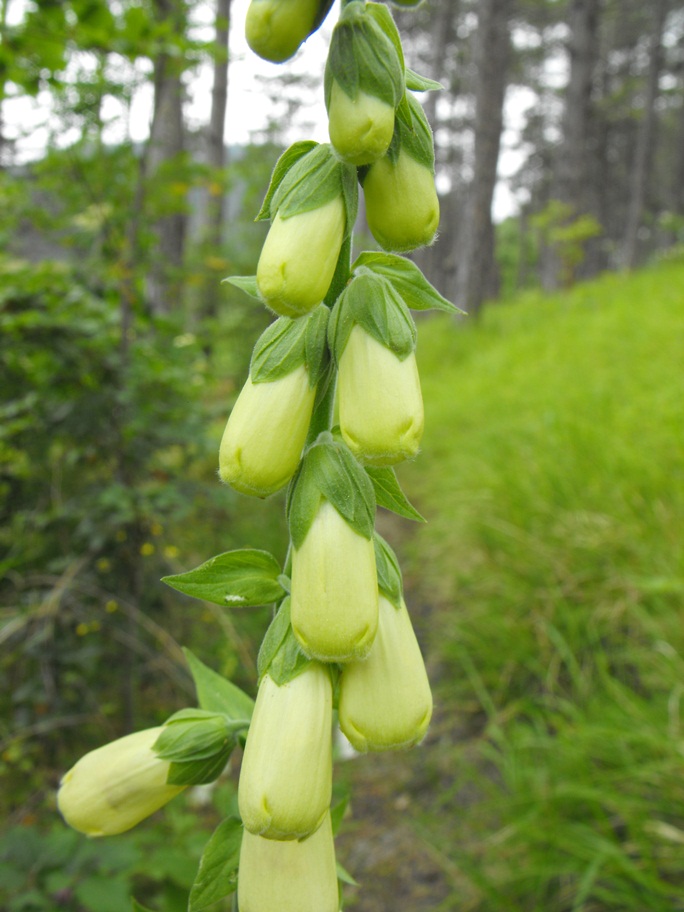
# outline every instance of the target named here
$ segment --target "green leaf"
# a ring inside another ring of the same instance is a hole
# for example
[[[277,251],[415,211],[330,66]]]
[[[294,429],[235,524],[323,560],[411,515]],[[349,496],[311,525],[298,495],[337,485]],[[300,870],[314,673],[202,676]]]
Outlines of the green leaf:
[[[314,141],[302,141],[293,144],[279,158],[274,168],[268,189],[260,210],[255,220],[257,221],[271,218],[271,202],[281,183],[292,166],[318,144]]]
[[[242,825],[240,820],[230,816],[220,824],[208,841],[201,858],[197,875],[191,890],[189,899],[188,912],[198,912],[234,892],[237,886],[237,876],[242,835]]]
[[[253,352],[250,367],[250,375],[253,383],[268,382],[286,376],[302,364],[306,366],[309,376],[309,383],[312,388],[316,385],[327,363],[327,351],[326,334],[329,309],[321,305],[309,315],[295,319],[281,317],[275,321],[266,329],[257,342]]]
[[[250,697],[234,684],[205,665],[188,649],[184,647],[183,651],[196,686],[198,701],[201,707],[205,710],[222,713],[230,720],[250,719],[254,708],[254,702]]]
[[[378,583],[378,588],[398,610],[401,606],[403,595],[403,581],[398,561],[394,552],[389,545],[379,534],[374,533],[374,544]]]
[[[321,493],[335,508],[350,526],[361,535],[370,539],[373,533],[375,514],[375,499],[372,485],[363,469],[346,445],[340,441],[328,440],[311,448],[307,455],[312,467],[312,476],[315,484]]]
[[[283,597],[284,593],[278,581],[280,566],[275,557],[268,552],[254,549],[240,549],[218,555],[194,569],[185,573],[162,578],[162,582],[189,596],[211,602],[224,607],[244,607],[261,605],[276,601]]]
[[[390,467],[377,467],[365,466],[365,470],[370,478],[374,488],[377,504],[405,518],[420,522],[426,522],[425,518],[412,506],[404,494],[398,482],[394,469]]]
[[[430,284],[416,264],[412,261],[396,254],[366,251],[357,258],[352,267],[353,272],[359,269],[367,269],[389,281],[400,296],[408,308],[421,311],[432,309],[437,309],[453,314],[465,313],[445,298]]]
[[[388,154],[391,160],[395,162],[401,148],[416,161],[428,168],[434,173],[434,148],[432,131],[421,105],[410,92],[405,92],[404,99],[407,104],[402,104],[397,110],[395,120],[395,133]]]
[[[439,90],[444,88],[442,84],[433,80],[429,79],[406,67],[405,70],[405,80],[407,89],[415,91],[420,91]]]
[[[226,717],[221,714],[200,710],[194,710],[189,713],[183,710],[170,718],[153,746],[154,751],[163,759],[178,762],[188,762],[198,760],[205,760],[214,756],[226,746],[233,736],[233,732],[228,728]]]
[[[349,872],[338,862],[336,862],[337,877],[339,881],[348,884],[352,886],[358,886],[358,884]]]
[[[311,665],[312,661],[302,651],[294,635],[290,621],[290,598],[284,600],[276,616],[271,623],[266,633],[259,652],[258,661],[258,671],[260,679],[266,673],[278,686],[282,686],[295,678]]]
[[[348,308],[352,321],[360,326],[372,337],[391,351],[402,361],[415,350],[416,338],[416,328],[412,317],[403,299],[389,282],[383,277],[360,266],[342,297],[341,307]],[[339,359],[343,351],[338,344],[335,355]]]
[[[197,760],[171,763],[167,777],[167,784],[171,785],[186,786],[207,784],[213,782],[220,776],[224,769],[232,751],[237,744],[233,741],[212,756],[202,760]]]
[[[144,906],[140,903],[133,897],[131,897],[132,907],[132,912],[155,912],[148,907]]]
[[[222,283],[228,283],[236,287],[245,292],[253,298],[257,300],[261,301],[257,286],[256,276],[231,276],[222,280]]]
[[[343,194],[342,175],[350,166],[343,164],[335,155],[330,144],[318,144],[315,148],[295,162],[281,183],[273,197],[271,207],[273,213],[278,212],[283,219],[317,209]]]

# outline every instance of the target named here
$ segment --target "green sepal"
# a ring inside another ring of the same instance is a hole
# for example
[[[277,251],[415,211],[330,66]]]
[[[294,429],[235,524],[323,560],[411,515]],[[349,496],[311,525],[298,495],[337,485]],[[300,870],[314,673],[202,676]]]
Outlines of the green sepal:
[[[415,324],[406,305],[391,283],[380,275],[360,266],[335,306],[329,325],[329,345],[338,364],[343,353],[354,325],[358,324],[373,338],[393,352],[402,361],[415,350],[417,332]]]
[[[401,572],[396,555],[390,546],[379,534],[375,533],[373,538],[374,544],[378,583],[378,589],[398,610],[401,606],[403,597],[403,584]]]
[[[262,605],[277,601],[285,595],[277,579],[281,571],[280,565],[274,556],[268,552],[254,549],[239,549],[218,555],[194,569],[182,574],[164,577],[162,582],[187,595],[225,607],[246,607]]]
[[[237,733],[247,728],[249,723],[247,719],[230,722],[224,714],[197,709],[186,709],[174,714],[166,723],[153,748],[160,758],[171,762],[166,781],[171,785],[199,785],[214,781],[222,772],[231,753],[237,742]]]
[[[234,742],[225,745],[223,749],[211,757],[201,760],[182,762],[171,762],[166,781],[168,785],[185,786],[192,786],[209,784],[215,781],[223,772],[235,746]]]
[[[290,533],[294,548],[300,548],[320,506],[321,498],[326,498],[355,532],[370,540],[373,533],[375,513],[375,498],[372,484],[369,477],[344,443],[334,439],[330,432],[323,432],[306,452],[288,493],[287,511]]]
[[[254,707],[254,700],[233,683],[204,664],[188,649],[184,647],[183,651],[195,684],[199,706],[205,710],[216,713],[221,713],[230,720],[251,719]]]
[[[239,861],[243,830],[242,822],[236,817],[229,817],[221,823],[213,833],[205,847],[199,864],[199,868],[189,895],[188,912],[199,912],[236,891]]]
[[[259,295],[256,280],[256,276],[231,276],[222,280],[222,283],[228,283],[238,288],[243,291],[251,297],[262,303],[262,301]]]
[[[353,265],[352,270],[366,268],[388,280],[409,309],[421,311],[435,309],[454,314],[465,313],[441,295],[428,281],[415,263],[405,257],[389,253],[366,251],[359,255]]]
[[[336,862],[336,869],[338,881],[353,886],[359,886],[358,882],[354,879],[352,875],[344,868],[340,862]]]
[[[395,113],[395,126],[392,140],[386,154],[391,164],[396,164],[402,150],[412,158],[430,170],[433,175],[435,166],[433,134],[421,105],[408,90],[404,95]],[[358,179],[362,186],[372,165],[358,168]]]
[[[440,90],[444,88],[442,84],[421,75],[409,68],[405,66],[405,80],[406,88],[413,91],[423,91]]]
[[[420,522],[427,521],[409,502],[399,484],[392,466],[381,467],[365,466],[365,470],[372,482],[374,489],[377,505],[408,519]]]
[[[271,202],[282,181],[295,163],[317,145],[316,141],[309,140],[296,142],[285,151],[279,158],[274,168],[266,195],[255,221],[265,220],[272,218],[271,209]]]
[[[325,106],[329,109],[333,82],[337,82],[341,89],[352,99],[356,99],[360,91],[377,98],[395,109],[401,100],[404,90],[404,63],[401,41],[392,17],[388,10],[380,4],[353,1],[343,8],[338,22],[333,31],[324,77]]]
[[[290,599],[286,598],[282,603],[277,613],[266,632],[258,654],[258,674],[260,681],[266,673],[280,687],[295,678],[309,667],[313,661],[303,653],[294,635],[290,621]]]
[[[328,307],[321,305],[308,315],[295,319],[281,317],[275,321],[266,329],[257,342],[253,351],[250,366],[250,376],[253,383],[270,382],[286,376],[302,364],[307,368],[310,388],[316,386],[327,365],[328,360],[327,339],[327,324],[329,313]]]

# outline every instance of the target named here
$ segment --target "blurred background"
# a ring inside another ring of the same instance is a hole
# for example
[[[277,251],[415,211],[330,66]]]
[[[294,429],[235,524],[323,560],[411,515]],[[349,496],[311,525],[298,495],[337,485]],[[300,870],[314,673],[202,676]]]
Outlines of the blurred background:
[[[445,86],[422,99],[435,132],[442,219],[438,243],[414,257],[440,291],[468,311],[468,317],[420,316],[418,351],[428,421],[422,455],[398,470],[403,486],[429,523],[421,527],[382,513],[378,525],[403,562],[409,605],[435,688],[436,714],[425,744],[408,754],[339,759],[335,779],[353,795],[338,843],[340,860],[361,885],[345,887],[346,906],[365,912],[411,908],[465,912],[670,912],[684,908],[684,581],[682,529],[684,510],[684,7],[671,0],[426,0],[417,10],[395,10],[408,65]],[[252,345],[270,317],[222,278],[253,274],[266,226],[253,223],[277,155],[293,140],[327,139],[321,84],[326,44],[338,8],[291,62],[279,67],[253,61],[242,41],[245,0],[0,0],[0,512],[0,909],[10,911],[124,912],[132,895],[156,912],[184,911],[203,844],[235,802],[234,769],[213,789],[193,790],[127,836],[91,842],[64,827],[54,805],[59,776],[83,753],[130,730],[153,726],[196,699],[180,645],[254,694],[257,649],[269,617],[268,608],[230,612],[181,597],[158,581],[232,548],[251,546],[286,554],[283,497],[253,502],[218,484],[217,448],[228,413],[246,376]],[[371,246],[361,217],[357,243]]]

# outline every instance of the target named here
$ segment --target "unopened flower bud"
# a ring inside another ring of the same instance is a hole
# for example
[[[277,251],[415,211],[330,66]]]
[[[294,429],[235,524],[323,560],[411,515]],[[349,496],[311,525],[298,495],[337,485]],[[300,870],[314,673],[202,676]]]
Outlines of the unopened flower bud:
[[[357,166],[372,163],[384,155],[388,148],[392,139],[394,128],[394,107],[374,96],[360,90],[354,99],[342,89],[337,82],[333,80],[329,105],[329,129],[330,139],[337,152],[343,160]]]
[[[250,832],[270,839],[285,840],[305,838],[319,827],[330,805],[332,781],[331,725],[332,721],[332,688],[328,670],[317,663],[313,663],[288,683],[279,686],[266,673],[260,685],[250,726],[239,780],[238,803],[245,828]]]
[[[353,453],[364,462],[374,465],[390,465],[415,456],[418,451],[424,428],[424,412],[418,371],[414,352],[401,360],[388,348],[374,339],[361,326],[355,325],[352,330],[339,362],[338,389],[339,419],[342,436]]]
[[[375,239],[386,251],[407,252],[424,245],[429,245],[434,239],[439,223],[440,213],[433,173],[431,169],[400,149],[396,162],[391,161],[388,155],[372,164],[365,177],[363,185],[368,225]]]
[[[421,654],[405,604],[398,609],[381,594],[379,600],[380,616],[377,636],[368,656],[364,661],[350,663],[344,667],[340,683],[339,717],[341,729],[356,750],[363,752],[408,748],[419,742],[426,732],[432,714],[432,698],[429,682]]]
[[[219,472],[221,479],[240,492],[260,497],[265,497],[281,489],[289,480],[296,470],[305,441],[315,398],[315,389],[310,388],[308,374],[303,364],[284,377],[271,381],[253,383],[249,377],[232,410],[221,441],[219,456]]]
[[[316,209],[298,213],[284,218],[277,212],[267,236],[258,262],[256,279],[259,292],[266,304],[278,314],[294,318],[304,315],[322,302],[332,281],[345,233],[346,215],[342,197],[338,196]]]
[[[342,662],[366,656],[376,635],[378,612],[377,578],[373,543],[354,530],[328,501],[323,500],[300,548],[292,548],[291,624],[296,637],[306,654],[321,661]]]
[[[313,29],[319,10],[320,0],[251,0],[245,23],[245,33],[247,42],[252,51],[264,59],[276,63],[282,62],[292,57]]]
[[[338,912],[339,901],[335,853],[330,814],[326,813],[324,821],[312,836],[303,841],[274,841],[244,831],[240,854],[238,886],[238,905],[241,912]]]
[[[134,733],[98,748],[82,757],[63,777],[57,798],[59,809],[67,823],[75,829],[90,836],[116,835],[128,830],[163,806],[183,790],[183,786],[167,785],[170,763],[158,757],[152,747],[163,730],[163,726]]]

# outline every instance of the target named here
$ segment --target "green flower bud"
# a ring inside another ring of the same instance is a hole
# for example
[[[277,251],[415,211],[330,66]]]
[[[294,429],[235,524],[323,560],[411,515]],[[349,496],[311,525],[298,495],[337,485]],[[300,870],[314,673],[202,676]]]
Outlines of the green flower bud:
[[[300,548],[292,548],[291,622],[296,637],[306,654],[321,661],[342,662],[366,656],[376,635],[378,611],[377,578],[373,543],[353,529],[327,500],[322,501]]]
[[[354,325],[339,362],[338,386],[339,422],[343,438],[354,455],[364,462],[374,465],[390,465],[415,456],[418,451],[424,428],[424,412],[418,371],[414,351],[401,360],[388,348],[373,338],[360,325]]]
[[[286,840],[303,838],[314,832],[320,825],[329,808],[331,798],[332,770],[331,728],[332,720],[332,687],[328,670],[315,662],[287,683],[279,686],[266,674],[261,681],[247,739],[240,776],[238,794],[239,809],[246,830],[269,839]]]
[[[284,377],[272,381],[253,383],[249,377],[232,410],[221,441],[219,456],[219,472],[221,479],[240,492],[264,498],[280,489],[289,481],[297,468],[311,418],[316,389],[309,386],[309,374],[303,364]]]
[[[75,829],[89,836],[115,835],[127,831],[163,806],[183,790],[184,786],[173,786],[166,783],[170,762],[159,758],[152,746],[165,727],[161,726],[131,734],[88,753],[63,777],[57,798],[58,807],[67,823]]]
[[[362,752],[391,750],[411,747],[422,739],[427,729],[432,713],[432,698],[426,670],[405,604],[397,609],[381,593],[379,601],[380,616],[377,636],[368,657],[362,662],[353,662],[344,667],[340,681],[339,714],[340,727],[355,749]]]
[[[345,234],[346,212],[342,197],[338,196],[317,208],[295,214],[285,218],[278,212],[275,216],[260,255],[256,275],[258,291],[266,304],[278,314],[295,318],[306,314],[323,301],[332,280]]]
[[[240,854],[238,885],[238,905],[241,912],[338,912],[339,901],[335,854],[330,814],[327,813],[323,822],[316,832],[304,841],[281,842],[267,839],[244,831]]]
[[[264,59],[276,63],[282,62],[292,57],[313,29],[319,12],[320,0],[252,0],[248,9],[245,25],[246,40],[252,51]]]
[[[337,82],[333,80],[329,106],[329,129],[330,139],[337,152],[344,161],[357,166],[371,163],[382,157],[386,152],[391,142],[394,130],[394,106],[374,96],[361,91],[353,98],[342,89]]]
[[[394,162],[387,155],[370,166],[363,184],[368,225],[375,239],[386,251],[406,252],[431,243],[435,237],[440,217],[439,204],[432,170],[409,155],[402,149]]]

